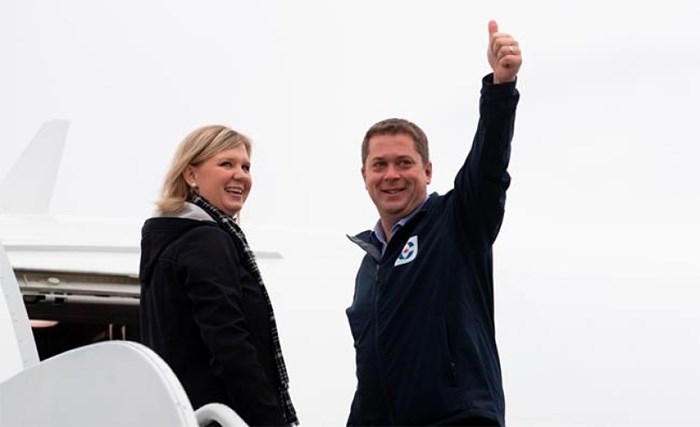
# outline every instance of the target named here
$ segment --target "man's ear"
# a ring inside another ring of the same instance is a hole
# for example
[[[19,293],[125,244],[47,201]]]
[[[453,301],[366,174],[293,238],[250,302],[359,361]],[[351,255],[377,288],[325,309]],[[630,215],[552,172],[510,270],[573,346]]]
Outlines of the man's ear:
[[[361,168],[361,173],[363,180],[364,183],[365,181],[365,188],[367,188],[366,183],[366,176],[364,164]]]
[[[430,184],[431,183],[432,175],[432,162],[430,161],[428,161],[424,167],[424,169],[426,176],[426,184]]]

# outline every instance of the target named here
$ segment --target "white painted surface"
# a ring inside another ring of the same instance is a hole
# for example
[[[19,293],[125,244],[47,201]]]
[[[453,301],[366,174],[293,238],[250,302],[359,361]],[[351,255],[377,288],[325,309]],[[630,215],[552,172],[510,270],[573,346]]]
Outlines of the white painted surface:
[[[165,362],[151,350],[137,343],[122,341],[110,341],[92,344],[59,354],[19,373],[0,384],[0,424],[10,426],[78,426],[82,425],[105,426],[181,426],[194,427],[198,425],[191,405],[180,383]]]
[[[0,383],[11,376],[38,363],[39,358],[27,315],[14,273],[0,241]]]

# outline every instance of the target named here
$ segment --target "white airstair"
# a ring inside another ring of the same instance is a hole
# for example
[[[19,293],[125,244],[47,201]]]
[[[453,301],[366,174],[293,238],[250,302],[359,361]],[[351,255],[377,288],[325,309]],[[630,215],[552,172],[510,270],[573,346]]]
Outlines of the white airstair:
[[[247,425],[231,408],[222,404],[213,403],[194,410],[181,384],[167,364],[153,351],[137,342],[127,341],[104,341],[79,347],[40,361],[27,313],[15,274],[0,243],[0,372],[0,426],[170,426],[203,427],[217,423],[225,427],[242,427]]]

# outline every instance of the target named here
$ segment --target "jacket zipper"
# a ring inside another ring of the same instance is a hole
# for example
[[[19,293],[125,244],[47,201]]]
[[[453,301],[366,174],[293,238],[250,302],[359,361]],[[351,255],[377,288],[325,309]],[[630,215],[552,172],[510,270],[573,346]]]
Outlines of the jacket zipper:
[[[377,263],[375,268],[374,287],[374,307],[373,311],[374,317],[374,341],[375,353],[377,360],[377,366],[379,370],[379,374],[382,390],[383,397],[388,407],[390,420],[390,424],[394,424],[394,414],[393,401],[388,394],[384,375],[385,371],[381,362],[380,356],[378,331],[379,321],[378,309],[379,295],[379,279],[380,263]]]

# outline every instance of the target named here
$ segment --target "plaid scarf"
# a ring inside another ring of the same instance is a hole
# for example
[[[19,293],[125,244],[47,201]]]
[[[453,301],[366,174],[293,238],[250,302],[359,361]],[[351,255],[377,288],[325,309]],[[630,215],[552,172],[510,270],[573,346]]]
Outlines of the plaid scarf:
[[[212,217],[232,238],[240,253],[242,254],[243,264],[258,282],[267,305],[276,366],[280,382],[279,393],[280,403],[286,422],[293,425],[298,425],[299,423],[288,389],[289,380],[282,352],[272,305],[268,294],[265,287],[253,253],[248,244],[245,235],[233,218],[224,214],[199,195],[194,195],[191,200],[192,203],[200,207]]]

